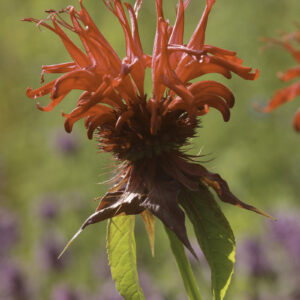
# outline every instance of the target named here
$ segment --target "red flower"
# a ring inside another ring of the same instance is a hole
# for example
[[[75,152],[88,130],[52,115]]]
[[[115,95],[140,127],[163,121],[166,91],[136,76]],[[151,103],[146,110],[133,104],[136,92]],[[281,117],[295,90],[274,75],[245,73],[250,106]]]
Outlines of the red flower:
[[[71,6],[60,12],[50,11],[48,19],[53,26],[48,25],[45,20],[25,19],[47,28],[59,36],[72,58],[72,62],[42,67],[42,83],[44,73],[66,73],[57,79],[35,90],[27,89],[27,95],[34,99],[50,93],[51,102],[42,108],[38,103],[38,108],[44,111],[51,111],[73,89],[83,90],[75,109],[68,114],[64,114],[66,131],[70,132],[74,123],[83,118],[90,139],[96,129],[100,147],[103,151],[112,152],[116,159],[123,162],[114,180],[115,185],[102,199],[95,213],[84,223],[83,227],[123,213],[128,214],[151,213],[158,217],[166,226],[173,230],[185,245],[193,252],[188,240],[184,223],[185,216],[178,204],[178,195],[183,188],[198,190],[200,185],[212,187],[217,193],[222,201],[261,213],[255,208],[240,201],[231,193],[227,184],[218,174],[211,173],[207,169],[193,161],[191,156],[184,153],[181,149],[194,134],[199,122],[197,117],[206,114],[211,106],[220,111],[225,121],[229,120],[231,108],[234,104],[234,96],[230,90],[219,82],[208,80],[191,83],[192,80],[208,73],[218,73],[229,79],[235,73],[244,79],[253,80],[258,76],[258,71],[242,65],[242,60],[237,57],[235,52],[205,44],[205,31],[209,14],[215,1],[207,0],[207,4],[201,19],[187,45],[183,44],[184,22],[184,12],[190,1],[179,0],[175,25],[171,26],[164,18],[162,7],[162,0],[156,0],[157,22],[156,33],[152,56],[143,53],[138,28],[137,16],[143,0],[137,0],[134,7],[127,3],[122,4],[120,0],[106,0],[105,5],[118,19],[123,29],[126,43],[126,56],[122,61],[94,23],[80,1],[80,12]],[[144,92],[145,71],[148,66],[152,72],[153,93],[148,99]],[[80,50],[68,37],[63,28],[77,34],[83,44],[85,51]],[[60,17],[62,12],[68,14],[71,20],[70,24]],[[126,16],[125,7],[129,15],[129,21]]]
[[[265,39],[268,43],[279,45],[285,48],[293,57],[296,61],[298,65],[289,69],[285,73],[279,72],[278,77],[284,82],[289,81],[297,77],[300,77],[300,49],[298,45],[297,49],[293,43],[298,43],[300,46],[300,29],[295,32],[290,34],[283,34],[280,39]],[[278,90],[273,96],[266,107],[261,110],[264,112],[269,112],[276,108],[284,103],[291,101],[300,94],[300,80],[285,88]],[[300,132],[300,109],[298,109],[295,115],[294,120],[294,127],[296,131]]]

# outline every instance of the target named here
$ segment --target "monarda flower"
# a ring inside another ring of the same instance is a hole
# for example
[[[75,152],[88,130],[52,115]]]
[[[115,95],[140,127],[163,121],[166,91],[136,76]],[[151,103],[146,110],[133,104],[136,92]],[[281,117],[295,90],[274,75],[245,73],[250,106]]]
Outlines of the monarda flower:
[[[287,70],[285,73],[279,72],[277,76],[284,82],[292,80],[300,76],[300,29],[292,33],[283,34],[281,38],[275,39],[268,38],[263,40],[265,40],[271,45],[277,45],[281,46],[289,52],[296,61],[298,65],[295,66]],[[281,105],[287,102],[291,101],[295,98],[300,95],[300,77],[298,81],[287,87],[281,89],[275,92],[275,93],[269,102],[267,106],[262,109],[263,112],[269,112]],[[293,124],[296,131],[300,132],[300,107],[296,113],[294,119]]]
[[[204,186],[214,189],[222,201],[263,214],[257,209],[242,202],[231,193],[227,184],[220,175],[211,172],[195,161],[195,157],[189,155],[182,149],[195,134],[199,124],[199,117],[208,113],[211,107],[218,110],[226,122],[230,117],[230,109],[234,104],[234,95],[227,87],[213,80],[191,81],[209,73],[216,73],[230,79],[233,73],[247,80],[256,80],[258,71],[242,65],[242,60],[232,51],[205,44],[205,32],[209,14],[215,1],[208,0],[202,17],[198,25],[187,44],[183,44],[184,24],[184,13],[190,1],[179,0],[175,24],[172,26],[164,17],[161,0],[156,0],[157,25],[152,55],[144,53],[139,34],[137,17],[143,0],[136,0],[134,7],[119,0],[106,0],[105,5],[118,20],[124,32],[126,44],[126,56],[121,59],[96,26],[80,0],[80,11],[71,6],[59,12],[52,10],[48,11],[49,15],[45,20],[24,19],[46,28],[58,35],[73,61],[60,64],[42,66],[42,83],[46,73],[63,73],[60,77],[36,89],[27,88],[27,96],[34,99],[50,94],[51,101],[47,106],[36,105],[40,110],[49,112],[62,101],[67,94],[76,89],[83,91],[74,110],[67,114],[63,113],[65,120],[65,130],[70,133],[75,122],[84,118],[89,140],[96,136],[101,151],[112,153],[119,165],[117,173],[113,179],[113,186],[101,200],[96,212],[89,217],[81,228],[120,215],[131,215],[142,214],[146,224],[153,219],[153,215],[160,219],[166,227],[173,231],[187,248],[194,253],[187,236],[185,225],[185,215],[179,204],[178,197],[182,190],[198,191]],[[145,70],[151,68],[153,89],[152,95],[146,96],[144,89]],[[82,43],[84,51],[77,47],[67,35],[68,31],[77,34]],[[70,19],[69,23],[61,16],[66,13]]]

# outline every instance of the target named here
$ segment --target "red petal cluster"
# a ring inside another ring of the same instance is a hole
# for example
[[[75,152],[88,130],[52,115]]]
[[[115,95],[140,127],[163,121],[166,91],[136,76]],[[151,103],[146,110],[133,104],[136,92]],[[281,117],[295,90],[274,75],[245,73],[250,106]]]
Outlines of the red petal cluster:
[[[299,49],[300,41],[300,30],[295,32],[290,34],[285,34],[279,39],[267,39],[265,40],[271,44],[279,45],[283,47],[291,54],[298,64],[298,65],[289,69],[285,73],[279,72],[278,76],[284,83],[300,76],[300,47]],[[300,81],[298,81],[289,86],[276,91],[266,107],[262,109],[265,112],[269,112],[276,108],[284,103],[291,101],[300,94]],[[293,124],[296,131],[300,132],[300,109],[298,109],[295,115]],[[297,49],[294,43],[298,45]]]
[[[232,71],[244,79],[253,80],[257,78],[258,71],[251,72],[251,68],[242,65],[242,60],[238,58],[234,52],[205,44],[205,33],[208,17],[215,0],[207,0],[206,8],[198,25],[187,44],[183,44],[184,24],[184,13],[190,1],[178,0],[176,22],[172,27],[164,17],[162,7],[162,0],[156,0],[157,22],[156,33],[152,56],[145,54],[142,47],[138,30],[137,16],[143,0],[137,0],[134,7],[127,3],[122,4],[121,0],[104,0],[105,5],[117,18],[121,25],[124,32],[126,44],[126,56],[122,61],[99,30],[80,1],[81,10],[77,11],[72,5],[59,12],[48,10],[49,15],[46,20],[38,20],[31,18],[24,19],[46,28],[58,35],[72,58],[72,62],[46,66],[42,66],[42,83],[45,73],[64,73],[58,79],[54,80],[35,90],[28,88],[27,96],[34,99],[50,94],[51,102],[46,106],[37,105],[40,110],[50,111],[63,100],[68,93],[75,89],[83,91],[74,110],[67,114],[63,114],[65,118],[65,130],[70,132],[74,123],[80,119],[84,119],[89,138],[92,138],[95,129],[108,124],[117,128],[133,115],[132,107],[137,105],[145,99],[144,88],[145,71],[147,67],[152,68],[153,94],[147,102],[147,107],[150,117],[150,126],[151,134],[155,135],[160,127],[162,116],[171,111],[186,111],[192,117],[206,114],[211,106],[218,109],[222,114],[225,121],[229,120],[230,114],[229,110],[234,104],[234,97],[230,90],[220,83],[208,80],[190,84],[191,80],[209,73],[218,73],[230,79]],[[67,30],[77,34],[83,45],[84,51],[75,45],[66,33]],[[71,23],[67,23],[62,17],[62,12],[69,15]],[[126,9],[129,15],[127,19]],[[52,22],[52,26],[46,22]]]

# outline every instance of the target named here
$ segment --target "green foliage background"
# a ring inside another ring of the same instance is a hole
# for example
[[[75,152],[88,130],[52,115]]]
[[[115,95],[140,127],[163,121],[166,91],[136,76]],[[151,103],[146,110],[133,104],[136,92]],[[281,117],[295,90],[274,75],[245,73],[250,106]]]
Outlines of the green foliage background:
[[[63,120],[60,111],[68,112],[75,104],[79,93],[74,92],[65,99],[63,104],[47,114],[37,110],[33,101],[25,97],[26,86],[39,87],[40,65],[70,61],[58,37],[43,29],[41,31],[31,24],[20,22],[23,17],[44,18],[43,11],[50,8],[60,9],[70,5],[79,6],[76,0],[2,0],[0,4],[0,97],[0,161],[5,175],[0,187],[0,206],[11,209],[18,215],[21,226],[21,241],[12,254],[28,272],[28,277],[36,281],[40,273],[35,254],[39,239],[44,235],[46,230],[59,230],[67,241],[96,206],[93,198],[102,195],[109,187],[104,184],[96,184],[109,178],[114,164],[108,155],[97,153],[96,142],[87,140],[83,124],[75,124],[73,132],[79,142],[79,151],[67,157],[56,151],[51,143],[54,132],[63,131]],[[238,197],[272,214],[277,206],[299,206],[300,138],[292,129],[292,117],[299,104],[299,98],[268,115],[262,115],[253,109],[253,103],[265,104],[275,90],[284,86],[276,77],[276,73],[296,64],[289,55],[277,47],[262,52],[258,51],[263,45],[259,38],[276,36],[279,30],[294,31],[293,22],[300,19],[300,0],[217,0],[209,20],[205,43],[236,51],[246,65],[260,69],[260,77],[254,82],[244,80],[235,76],[229,81],[217,76],[213,77],[229,85],[236,97],[236,104],[233,109],[230,122],[225,124],[218,112],[211,112],[202,118],[202,126],[190,152],[198,153],[201,148],[208,161],[206,165],[210,170],[222,174]],[[105,257],[105,223],[92,226],[73,244],[69,252],[72,263],[63,272],[43,274],[43,280],[38,283],[39,299],[47,299],[52,286],[58,282],[65,282],[73,286],[82,286],[90,292],[101,290],[101,282],[91,269],[99,257]],[[136,230],[138,264],[139,270],[150,272],[155,287],[170,300],[185,292],[175,264],[170,254],[169,243],[161,225],[157,222],[155,258],[153,260],[145,231],[139,217]],[[84,0],[85,5],[104,34],[120,55],[124,55],[124,39],[120,26],[100,0]],[[239,242],[239,235],[256,235],[264,219],[256,214],[221,204],[231,224]],[[40,226],[35,207],[42,195],[53,195],[60,200],[61,212],[58,219],[47,228]],[[151,53],[155,27],[154,0],[145,0],[139,19],[142,42],[147,53]],[[202,13],[204,1],[193,0],[186,13],[186,39],[190,36]],[[245,292],[243,283],[236,281],[230,290],[228,299],[237,299]],[[176,0],[167,0],[164,5],[166,14],[173,23]],[[210,289],[199,274],[199,285],[203,295],[207,295]],[[150,76],[147,82],[147,91],[151,92]],[[50,100],[46,97],[40,101],[45,104]]]

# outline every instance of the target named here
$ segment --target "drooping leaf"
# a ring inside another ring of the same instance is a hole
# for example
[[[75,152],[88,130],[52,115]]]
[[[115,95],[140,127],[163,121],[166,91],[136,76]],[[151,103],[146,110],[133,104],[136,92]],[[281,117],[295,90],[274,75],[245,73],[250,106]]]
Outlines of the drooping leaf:
[[[169,238],[170,243],[172,251],[174,255],[186,290],[189,300],[201,300],[201,298],[191,266],[189,261],[186,255],[183,244],[181,242],[172,231],[165,227],[165,229]]]
[[[200,185],[199,191],[195,191],[183,190],[180,195],[179,198],[180,203],[185,210],[187,215],[191,221],[193,225],[198,242],[210,266],[211,272],[212,286],[213,300],[223,300],[229,285],[234,270],[235,254],[235,241],[233,233],[229,224],[209,190],[204,185]]]
[[[139,283],[136,259],[136,246],[134,234],[135,216],[118,216],[108,221],[107,236],[107,250],[112,276],[116,284],[116,288],[125,300],[144,300],[145,298]]]
[[[153,258],[154,256],[154,251],[155,233],[155,219],[153,215],[150,211],[146,210],[141,213],[141,215],[142,217],[147,231],[150,243],[151,251]]]

